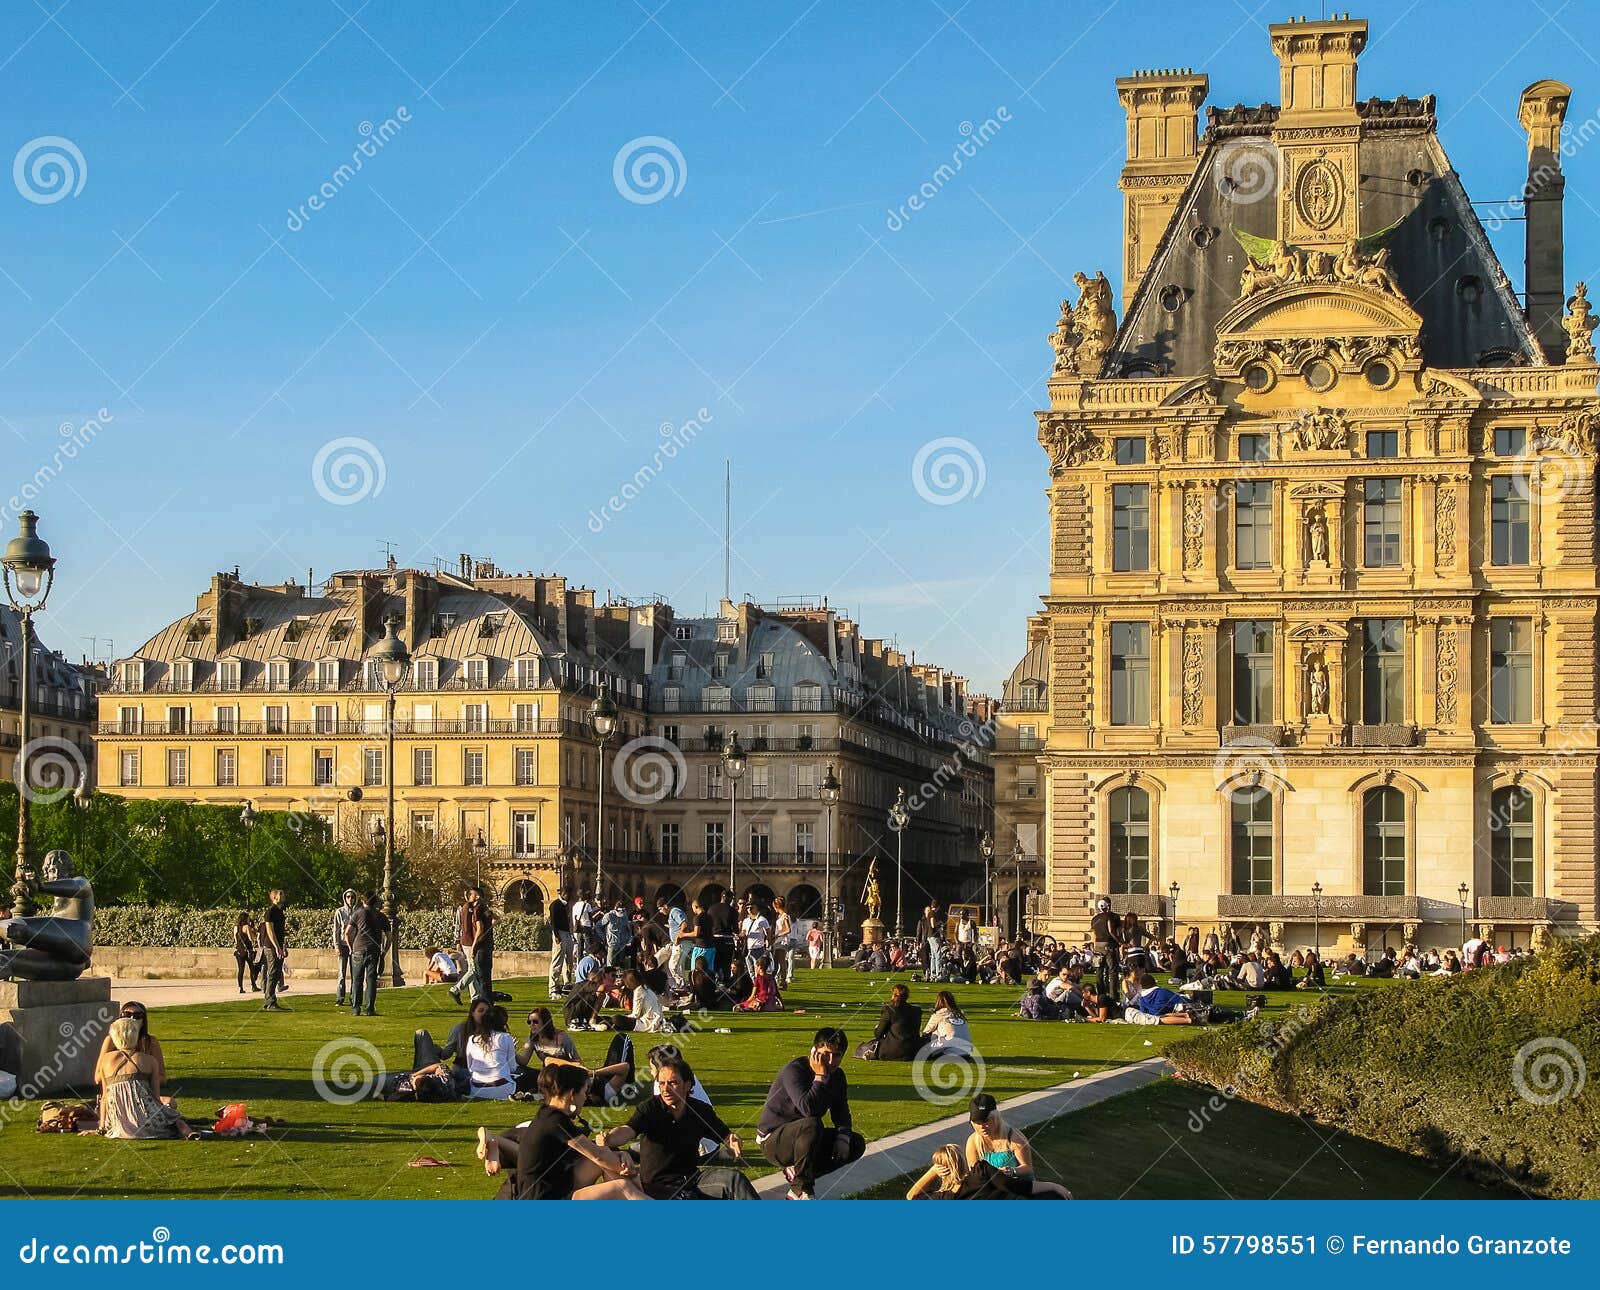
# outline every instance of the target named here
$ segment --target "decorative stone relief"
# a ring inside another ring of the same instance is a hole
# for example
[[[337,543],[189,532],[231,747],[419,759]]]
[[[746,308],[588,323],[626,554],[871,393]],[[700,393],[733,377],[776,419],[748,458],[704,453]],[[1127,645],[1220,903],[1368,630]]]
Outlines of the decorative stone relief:
[[[1439,725],[1453,725],[1457,718],[1457,697],[1459,666],[1456,632],[1447,620],[1440,624],[1437,653],[1436,702],[1437,721]]]
[[[1338,412],[1324,409],[1305,409],[1288,429],[1296,447],[1303,451],[1328,451],[1348,449],[1351,431],[1349,424]]]
[[[1080,422],[1040,413],[1039,441],[1049,454],[1051,475],[1058,475],[1064,470],[1081,466],[1089,461],[1106,458],[1110,446]]]
[[[1205,655],[1203,638],[1199,630],[1187,630],[1184,635],[1183,698],[1183,725],[1188,726],[1199,726],[1203,719],[1203,675]]]
[[[1587,299],[1587,286],[1581,281],[1576,284],[1573,297],[1568,303],[1568,311],[1562,321],[1562,325],[1569,338],[1565,362],[1569,364],[1596,364],[1596,351],[1592,336],[1597,324]]]
[[[1436,493],[1434,522],[1437,564],[1453,564],[1456,558],[1456,544],[1457,502],[1455,489],[1448,485],[1441,485]]]
[[[1183,551],[1183,566],[1186,571],[1201,568],[1203,559],[1206,518],[1206,504],[1204,496],[1198,488],[1185,489],[1183,527],[1184,540]]]

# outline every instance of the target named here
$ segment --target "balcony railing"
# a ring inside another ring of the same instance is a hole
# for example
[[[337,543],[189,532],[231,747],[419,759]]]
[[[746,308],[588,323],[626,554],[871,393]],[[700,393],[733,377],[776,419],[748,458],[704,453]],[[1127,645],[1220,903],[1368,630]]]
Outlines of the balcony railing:
[[[88,704],[64,704],[52,701],[47,702],[34,697],[29,702],[30,716],[73,721],[87,721],[92,718]],[[0,691],[0,709],[20,712],[20,691],[14,687]]]
[[[378,739],[385,735],[387,723],[383,719],[322,721],[297,719],[278,722],[251,720],[232,722],[200,721],[174,722],[146,720],[133,725],[114,720],[98,722],[99,735],[128,738],[160,736],[235,737],[284,736],[352,736]],[[593,739],[593,733],[586,723],[562,719],[518,720],[514,718],[495,718],[482,720],[440,719],[395,719],[394,728],[396,736],[463,735],[567,735]]]

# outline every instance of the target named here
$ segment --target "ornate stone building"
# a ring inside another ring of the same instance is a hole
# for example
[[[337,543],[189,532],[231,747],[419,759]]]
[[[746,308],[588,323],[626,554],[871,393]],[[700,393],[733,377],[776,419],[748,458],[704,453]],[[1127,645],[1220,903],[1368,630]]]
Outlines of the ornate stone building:
[[[1203,136],[1194,115],[1209,86],[1192,72],[1147,72],[1116,83],[1127,115],[1125,317],[1117,324],[1105,277],[1087,278],[1051,338],[1057,357],[1038,434],[1050,462],[1051,582],[1001,720],[1030,721],[1020,688],[1032,685],[1044,735],[1037,761],[1052,928],[1077,938],[1098,893],[1179,925],[1263,927],[1278,946],[1459,943],[1465,922],[1507,945],[1596,925],[1596,376],[1591,317],[1582,283],[1569,300],[1562,267],[1561,127],[1570,90],[1549,80],[1525,90],[1519,113],[1528,141],[1526,309],[1497,259],[1437,135],[1434,99],[1360,99],[1355,75],[1368,24],[1343,17],[1271,26],[1282,78],[1280,104],[1209,110]]]
[[[476,844],[485,880],[513,907],[540,910],[558,886],[593,886],[599,862],[603,778],[605,891],[645,897],[727,881],[730,848],[738,884],[788,896],[800,914],[818,913],[827,880],[849,909],[857,904],[869,859],[877,858],[891,926],[897,850],[886,815],[902,789],[913,806],[903,841],[909,923],[928,895],[968,899],[981,885],[976,839],[993,824],[987,700],[967,694],[965,679],[908,659],[825,606],[772,609],[725,602],[716,618],[679,619],[664,601],[594,603],[593,593],[553,576],[504,574],[490,562],[464,557],[455,574],[396,568],[338,572],[316,591],[294,583],[261,587],[221,573],[188,613],[117,664],[99,706],[98,757],[102,787],[121,794],[314,813],[353,844],[372,834],[386,807],[385,694],[372,652],[393,620],[414,661],[396,699],[396,833],[434,832]],[[732,820],[720,750],[735,732],[749,755]],[[589,716],[602,690],[618,707],[618,729],[602,751]],[[821,788],[830,767],[841,785],[831,828]]]
[[[74,665],[61,653],[41,645],[37,633],[40,619],[36,617],[30,673],[30,739],[36,760],[29,773],[37,788],[50,795],[71,791],[78,784],[94,785],[94,752],[92,740],[95,715],[95,694],[100,674],[88,664]],[[0,606],[0,780],[14,781],[16,756],[20,746],[21,622],[9,606]]]

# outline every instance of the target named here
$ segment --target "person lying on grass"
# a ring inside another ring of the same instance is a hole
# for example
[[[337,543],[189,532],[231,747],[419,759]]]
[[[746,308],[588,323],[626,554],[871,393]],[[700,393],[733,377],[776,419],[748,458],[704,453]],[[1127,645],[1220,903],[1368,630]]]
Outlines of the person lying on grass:
[[[514,1162],[512,1175],[499,1194],[500,1198],[542,1200],[650,1199],[634,1178],[635,1166],[628,1157],[587,1137],[588,1126],[576,1117],[587,1102],[589,1073],[578,1066],[553,1061],[540,1072],[539,1089],[545,1101],[531,1121],[499,1135],[486,1128],[479,1128],[477,1152],[490,1178],[500,1174],[506,1161]]]

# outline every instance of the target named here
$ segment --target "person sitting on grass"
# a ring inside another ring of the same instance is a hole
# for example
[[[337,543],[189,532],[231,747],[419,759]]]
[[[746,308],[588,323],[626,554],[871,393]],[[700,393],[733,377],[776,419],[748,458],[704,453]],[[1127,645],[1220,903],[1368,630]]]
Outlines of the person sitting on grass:
[[[1100,995],[1095,986],[1085,983],[1082,987],[1082,1003],[1085,1021],[1097,1023],[1110,1022],[1113,1018],[1114,1004],[1109,995]]]
[[[588,1138],[586,1126],[576,1118],[586,1103],[589,1084],[588,1074],[580,1067],[560,1063],[547,1066],[539,1075],[539,1090],[545,1102],[529,1123],[498,1135],[485,1127],[478,1130],[477,1154],[490,1178],[501,1173],[505,1158],[514,1162],[512,1177],[501,1187],[500,1198],[540,1200],[649,1199],[633,1178],[634,1168],[631,1159]]]
[[[936,995],[936,1007],[923,1030],[927,1040],[924,1052],[928,1058],[969,1059],[976,1055],[967,1019],[950,991],[942,990]]]
[[[486,1014],[474,1009],[475,1021],[471,1024],[463,1047],[469,1082],[468,1096],[475,1100],[508,1100],[515,1089],[515,1071],[516,1044],[509,1032],[509,1022],[505,1008],[491,1004]]]
[[[1314,951],[1307,951],[1305,958],[1305,975],[1295,987],[1299,989],[1321,989],[1326,988],[1326,980],[1324,967],[1319,955]]]
[[[98,1059],[93,1078],[101,1090],[98,1123],[99,1130],[105,1137],[125,1139],[195,1138],[199,1136],[181,1116],[174,1100],[160,1096],[165,1066],[152,1049],[141,1018],[123,1015],[113,1022],[106,1037],[111,1050]]]
[[[411,1073],[413,1080],[420,1076],[443,1076],[449,1083],[456,1097],[466,1097],[471,1090],[465,1048],[468,1037],[486,1023],[488,1014],[493,1005],[482,999],[471,1002],[465,1018],[452,1027],[443,1045],[436,1043],[427,1029],[418,1029],[414,1034]]]
[[[611,1030],[655,1033],[672,1033],[676,1028],[664,1013],[659,995],[643,982],[639,973],[631,969],[622,976],[622,994],[630,1003],[629,1013],[609,1018],[607,1024]]]
[[[655,1077],[655,1093],[635,1111],[628,1123],[607,1131],[599,1142],[612,1150],[636,1139],[640,1142],[640,1185],[652,1199],[759,1199],[744,1173],[735,1168],[702,1168],[702,1143],[710,1138],[737,1158],[743,1153],[741,1141],[716,1114],[709,1103],[693,1097],[692,1090],[698,1083],[688,1063],[676,1053],[652,1061]]]
[[[1042,982],[1036,979],[1030,982],[1020,1001],[1016,1015],[1024,1019],[1039,1021],[1060,1020],[1061,1016],[1059,1009],[1049,998]]]
[[[758,958],[755,962],[750,995],[735,1005],[735,1011],[781,1011],[784,1005],[779,993],[776,977],[767,971],[765,963]]]
[[[1037,1199],[1072,1199],[1070,1191],[1058,1184],[1038,1180],[1034,1174],[1031,1146],[1026,1136],[1006,1124],[991,1094],[980,1092],[970,1102],[970,1118],[973,1128],[966,1144],[965,1157],[970,1176],[961,1193],[967,1198],[979,1198],[972,1184],[970,1173],[980,1174],[987,1188],[1007,1196]]]
[[[427,949],[428,965],[425,974],[425,984],[454,984],[459,980],[461,972],[460,966],[453,957],[444,951],[442,947],[432,946]]]
[[[955,1199],[959,1197],[969,1172],[963,1148],[952,1144],[945,1144],[934,1151],[930,1168],[912,1185],[905,1199]]]
[[[616,976],[610,968],[604,968],[585,979],[580,979],[568,993],[563,1003],[564,1025],[570,1029],[602,1029],[606,1028],[599,1018],[600,1011],[611,1002],[616,984]]]
[[[786,1198],[798,1200],[813,1199],[815,1179],[860,1159],[866,1148],[865,1138],[853,1131],[847,1081],[841,1066],[849,1046],[845,1032],[832,1026],[817,1030],[809,1054],[786,1064],[774,1078],[759,1117],[757,1139],[769,1161],[781,1168],[790,1185]],[[824,1117],[832,1119],[831,1127],[823,1125]]]
[[[1294,987],[1293,973],[1283,962],[1278,951],[1269,951],[1266,956],[1266,962],[1264,966],[1264,978],[1261,989],[1270,990],[1286,990]]]
[[[910,1003],[908,986],[897,982],[891,989],[888,1002],[881,1011],[873,1038],[858,1046],[855,1055],[863,1061],[911,1061],[923,1046],[921,1007]]]
[[[1462,971],[1462,965],[1457,952],[1453,949],[1446,949],[1439,968],[1431,974],[1437,976],[1445,976],[1457,974]]]

